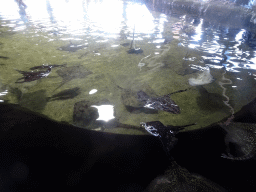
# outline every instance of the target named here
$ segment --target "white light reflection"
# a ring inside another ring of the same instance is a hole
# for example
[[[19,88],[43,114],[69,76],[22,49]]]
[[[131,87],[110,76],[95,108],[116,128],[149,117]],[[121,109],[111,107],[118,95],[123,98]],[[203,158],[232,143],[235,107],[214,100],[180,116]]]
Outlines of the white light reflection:
[[[127,26],[132,29],[134,28],[134,24],[135,26],[135,33],[154,33],[154,30],[155,26],[153,20],[154,22],[154,18],[150,12],[144,4],[137,4],[133,3],[135,4],[128,4],[127,7],[126,11],[127,17]]]
[[[250,66],[250,69],[256,70],[256,57],[252,57],[249,61],[250,61],[254,64],[246,64]],[[256,51],[254,51],[254,55],[256,55]]]
[[[192,36],[192,39],[198,43],[199,40],[201,40],[202,30],[203,19],[200,19],[200,23],[198,25],[195,29],[195,31],[196,35]],[[191,43],[187,46],[190,48],[194,48],[200,46],[199,44]]]
[[[59,30],[63,33],[75,35],[82,35],[89,30],[90,34],[95,35],[102,35],[113,38],[119,35],[120,32],[123,28],[125,24],[131,33],[135,25],[135,33],[143,33],[146,37],[155,32],[155,24],[154,23],[155,19],[147,8],[146,5],[132,2],[126,3],[120,0],[113,0],[91,1],[77,0],[73,1],[61,0],[50,1],[44,0],[26,0],[25,3],[27,6],[22,16],[17,3],[13,0],[2,0],[0,3],[0,16],[5,19],[8,19],[14,21],[5,25],[11,25],[19,31],[24,30],[27,26],[22,23],[29,21],[36,28],[40,28],[40,30],[50,31]],[[167,15],[161,13],[158,24],[157,22],[159,32],[157,38],[162,38],[162,33],[166,16]],[[19,22],[17,27],[16,19]]]
[[[111,45],[112,48],[119,47],[119,43],[118,45]]]
[[[224,67],[222,66],[216,65],[206,64],[205,65],[211,68],[220,69]]]
[[[114,106],[112,105],[101,105],[99,106],[93,105],[90,107],[94,107],[98,109],[99,117],[99,118],[95,120],[98,120],[108,121],[115,118],[114,115]]]
[[[97,89],[92,89],[89,93],[89,94],[93,94],[97,92]]]
[[[33,0],[26,0],[26,5],[30,5],[26,7],[26,13],[29,17],[30,21],[32,21],[34,23],[38,23],[44,21],[49,20],[49,15],[47,11],[46,2],[41,0],[37,1]]]
[[[0,96],[3,96],[7,94],[8,92],[8,90],[4,90],[6,91],[0,92]]]
[[[165,39],[155,39],[157,40],[153,40],[153,43],[164,43]],[[159,48],[161,47],[160,45]]]
[[[159,31],[157,34],[156,38],[159,38],[163,40],[163,41],[165,40],[161,38],[164,38],[162,37],[162,33],[164,32],[164,24],[167,20],[168,22],[167,17],[165,14],[161,14],[159,20],[159,24],[157,28]]]
[[[97,27],[99,29],[97,30],[102,30],[107,33],[117,33],[120,31],[121,23],[123,20],[122,13],[123,15],[123,2],[118,0],[114,0],[108,1],[104,0],[106,1],[100,1],[90,2],[87,7],[87,13],[88,19],[93,27]]]
[[[241,43],[242,38],[243,40],[243,35],[245,31],[245,29],[241,29],[240,33],[239,31],[235,38],[236,42],[240,42],[239,46]]]
[[[0,92],[0,96],[3,96],[7,94],[8,92],[8,90],[4,90],[6,91]]]
[[[12,20],[19,19],[20,17],[19,12],[19,8],[17,2],[16,4],[14,0],[13,1],[9,0],[1,0],[0,3],[0,8],[1,6],[0,13],[1,17],[5,18],[3,19],[8,19]]]
[[[4,96],[8,94],[8,90],[4,90],[6,91],[0,92],[0,96]],[[4,102],[4,100],[0,100],[0,102]]]
[[[53,11],[52,12],[55,22],[62,28],[67,30],[67,33],[78,34],[76,35],[82,34],[83,24],[84,17],[83,2],[82,0],[68,1],[62,0],[58,0],[60,1],[50,1],[50,5],[51,5]]]

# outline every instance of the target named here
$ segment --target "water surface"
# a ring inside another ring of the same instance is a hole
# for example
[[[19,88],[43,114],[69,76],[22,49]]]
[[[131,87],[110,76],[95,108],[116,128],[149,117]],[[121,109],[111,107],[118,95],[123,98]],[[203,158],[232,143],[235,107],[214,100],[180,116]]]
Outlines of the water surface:
[[[26,0],[27,9],[21,7],[14,1],[0,2],[0,55],[9,58],[0,58],[0,98],[2,102],[17,103],[32,110],[43,114],[57,121],[63,121],[73,124],[73,111],[75,103],[85,100],[97,109],[100,115],[97,119],[107,121],[113,118],[124,124],[138,126],[140,122],[159,121],[166,125],[183,125],[197,123],[185,130],[197,129],[207,126],[231,116],[233,112],[237,112],[246,104],[255,98],[255,54],[253,42],[246,41],[247,29],[212,23],[208,20],[187,15],[166,14],[152,10],[152,6],[140,2],[120,0],[111,1],[68,1]],[[122,89],[135,91],[144,90],[148,86],[158,97],[181,90],[188,90],[170,96],[180,108],[180,114],[173,114],[163,111],[156,113],[134,112],[128,111],[122,98]],[[43,65],[64,65],[68,67],[80,65],[93,73],[83,78],[74,78],[60,86],[64,79],[57,72],[61,68],[53,68],[48,76],[31,82],[15,83],[22,75],[16,70],[29,71],[33,67]],[[190,86],[188,79],[195,77],[208,67],[214,79],[212,83],[201,86]],[[59,92],[80,87],[80,93],[72,99],[48,99]],[[139,130],[111,127],[104,131],[132,134],[145,134]],[[135,46],[143,50],[142,54],[128,54],[134,31]],[[223,102],[229,98],[228,105]]]

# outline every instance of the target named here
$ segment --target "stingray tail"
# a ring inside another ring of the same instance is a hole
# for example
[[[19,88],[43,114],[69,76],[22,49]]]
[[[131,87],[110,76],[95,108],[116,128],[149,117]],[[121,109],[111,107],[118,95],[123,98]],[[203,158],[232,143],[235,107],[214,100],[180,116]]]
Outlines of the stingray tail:
[[[55,89],[54,89],[53,93],[54,92],[65,84],[65,82],[63,82]]]
[[[130,45],[130,49],[135,49],[135,43],[134,36],[135,30],[135,26],[134,24],[133,35],[133,40],[132,40]]]

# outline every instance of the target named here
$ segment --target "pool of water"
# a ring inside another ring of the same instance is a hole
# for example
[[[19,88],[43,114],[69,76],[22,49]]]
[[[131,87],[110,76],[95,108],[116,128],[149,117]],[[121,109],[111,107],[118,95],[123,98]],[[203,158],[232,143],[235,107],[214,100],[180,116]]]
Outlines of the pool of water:
[[[126,134],[145,134],[142,129],[132,127],[139,127],[141,122],[160,121],[165,125],[181,126],[191,124],[195,124],[184,129],[189,130],[202,128],[227,118],[232,118],[232,115],[255,98],[256,93],[255,68],[255,45],[253,41],[247,38],[250,33],[248,29],[231,25],[217,24],[205,19],[185,14],[167,14],[153,10],[151,5],[136,1],[116,0],[111,2],[106,0],[98,1],[71,1],[25,0],[27,7],[20,6],[14,1],[0,2],[0,98],[1,102],[15,103],[27,108],[45,115],[52,119],[65,122],[89,129]],[[163,110],[152,110],[150,106],[141,106],[141,101],[136,100],[137,94],[141,90],[145,92],[149,98],[160,98],[168,94],[181,111],[177,114]],[[210,81],[202,85],[197,85],[189,83],[193,78],[202,83],[206,71],[210,77]],[[129,49],[139,48],[144,52],[130,54]],[[34,78],[30,76],[38,73]]]

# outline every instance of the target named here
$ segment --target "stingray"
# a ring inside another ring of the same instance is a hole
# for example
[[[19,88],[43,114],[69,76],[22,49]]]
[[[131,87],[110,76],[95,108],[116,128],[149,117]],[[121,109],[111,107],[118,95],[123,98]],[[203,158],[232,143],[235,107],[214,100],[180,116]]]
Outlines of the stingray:
[[[92,72],[86,69],[82,66],[81,65],[77,65],[77,66],[66,67],[58,70],[57,73],[61,78],[62,76],[62,80],[63,79],[61,83],[55,90],[59,88],[65,84],[66,83],[74,79],[83,78],[87,77],[88,75],[92,74]]]
[[[227,132],[227,134],[225,138],[225,143],[227,147],[227,154],[223,154],[222,157],[225,158],[235,160],[246,160],[251,158],[255,156],[256,152],[256,124],[250,123],[233,122],[228,125],[222,124],[219,125]]]
[[[155,111],[162,110],[171,113],[175,114],[179,114],[180,113],[180,109],[178,105],[170,98],[170,95],[176,93],[185,91],[187,90],[180,90],[163,96],[155,97],[151,97],[145,92],[141,90],[137,92],[137,93],[133,91],[128,89],[124,89],[120,87],[123,90],[121,96],[121,98],[128,111],[132,112],[137,111],[139,111],[147,113],[155,113]],[[151,92],[153,92],[149,89],[145,90]],[[148,109],[150,110],[145,110],[143,109]]]
[[[127,53],[130,54],[138,54],[143,53],[143,50],[140,48],[132,48],[128,50]]]
[[[52,67],[48,66],[47,65],[46,70],[42,71],[35,71],[35,72],[33,71],[29,72],[17,70],[17,71],[23,75],[23,77],[18,79],[15,83],[21,83],[34,81],[44,77],[46,77],[50,74],[51,70],[51,68]],[[24,81],[21,81],[22,80]]]
[[[64,67],[68,64],[64,63],[66,64],[57,65],[59,64],[47,65],[43,65],[37,66],[30,68],[30,70],[41,69],[46,69],[44,68],[48,69],[49,67],[52,68],[60,67]]]
[[[140,48],[136,48],[135,43],[134,35],[135,31],[135,27],[134,26],[133,34],[133,38],[130,45],[130,49],[126,52],[129,54],[138,54],[143,53],[143,50]]]
[[[47,98],[47,102],[48,101],[63,100],[72,99],[81,93],[80,90],[80,88],[78,87],[74,87],[76,88],[68,89],[64,90],[56,94],[52,95],[52,96]]]
[[[9,57],[1,56],[0,57],[2,59],[9,59]]]
[[[120,44],[121,46],[126,47],[130,45],[130,43],[124,43]]]
[[[167,112],[175,114],[179,114],[180,112],[179,106],[171,99],[169,95],[166,95],[158,97],[149,97],[146,93],[142,91],[138,91],[137,94],[139,102],[140,100],[143,104],[144,102],[144,107],[147,108],[158,110],[162,110]]]
[[[79,44],[81,45],[77,44],[73,44],[70,40],[70,43],[69,44],[58,48],[58,49],[62,51],[75,52],[78,50],[83,49],[89,45]]]
[[[163,145],[163,147],[168,157],[171,158],[169,152],[174,146],[177,142],[177,138],[174,136],[177,134],[186,127],[189,126],[194,125],[196,124],[191,124],[182,126],[178,126],[166,125],[168,126],[163,125],[160,121],[154,121],[150,122],[141,122],[141,126],[148,132],[152,135],[158,137],[161,141]]]

